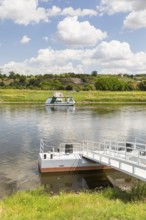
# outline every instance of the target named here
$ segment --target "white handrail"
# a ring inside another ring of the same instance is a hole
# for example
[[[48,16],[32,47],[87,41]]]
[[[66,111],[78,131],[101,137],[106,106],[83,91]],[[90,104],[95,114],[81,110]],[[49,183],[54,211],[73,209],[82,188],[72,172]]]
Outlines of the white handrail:
[[[61,152],[65,152],[66,146],[67,144],[68,146],[68,151],[69,149],[69,144],[71,148],[70,150],[73,149],[73,151],[83,152],[82,151],[82,145],[81,143],[73,142],[60,143],[58,147],[56,146],[57,147],[50,146],[49,141],[45,139],[41,139],[40,142],[40,153],[48,152],[48,150],[52,152],[52,151],[55,152],[53,151]]]
[[[146,166],[146,144],[133,142],[112,141],[99,142],[87,141],[83,141],[83,147],[84,151],[85,151],[96,154],[109,155],[113,157],[118,157],[123,160],[130,161],[134,163],[139,165],[140,163]]]
[[[41,139],[40,142],[40,153],[44,153],[45,152],[44,148],[46,147],[49,148],[49,151],[55,151],[55,149],[59,151],[57,152],[65,152],[65,147],[67,144],[69,148],[69,144],[75,153],[75,151],[77,151],[81,153],[86,151],[89,152],[108,155],[115,157],[117,157],[117,156],[121,159],[127,160],[129,161],[130,160],[138,164],[141,163],[146,164],[146,157],[144,157],[146,154],[146,144],[141,143],[137,142],[126,142],[111,140],[113,141],[106,140],[103,142],[98,142],[86,140],[83,140],[82,143],[72,142],[59,143],[59,147],[52,147],[49,145],[49,141],[44,139]]]

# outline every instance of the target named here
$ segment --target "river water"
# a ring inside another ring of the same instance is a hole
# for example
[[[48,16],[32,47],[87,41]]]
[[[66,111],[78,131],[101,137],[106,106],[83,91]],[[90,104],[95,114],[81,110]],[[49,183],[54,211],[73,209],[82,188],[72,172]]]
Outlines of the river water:
[[[146,106],[142,105],[107,105],[64,107],[45,107],[44,105],[8,104],[1,104],[0,107],[0,198],[10,194],[19,190],[24,190],[31,189],[37,186],[44,185],[47,190],[52,193],[62,190],[69,191],[87,189],[94,189],[111,184],[119,184],[119,182],[124,185],[133,181],[129,176],[116,171],[99,172],[88,172],[41,175],[38,170],[38,163],[39,143],[41,138],[48,139],[51,146],[55,146],[62,142],[72,141],[79,142],[85,139],[96,141],[108,139],[109,140],[113,139],[132,140],[136,137],[145,139],[146,125],[145,121],[146,117]]]

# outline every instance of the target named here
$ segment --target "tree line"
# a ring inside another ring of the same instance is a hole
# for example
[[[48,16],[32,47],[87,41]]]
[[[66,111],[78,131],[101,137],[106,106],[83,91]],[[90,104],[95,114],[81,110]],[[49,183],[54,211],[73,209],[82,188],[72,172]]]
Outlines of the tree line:
[[[80,90],[87,91],[92,90],[115,91],[128,91],[141,90],[146,91],[146,74],[132,75],[125,74],[111,75],[103,74],[99,74],[98,75],[96,71],[94,71],[90,74],[77,74],[73,73],[55,74],[33,75],[21,75],[17,73],[11,71],[8,75],[0,73],[0,89],[11,89],[9,88],[17,89],[31,89],[52,90],[74,90],[78,91]]]

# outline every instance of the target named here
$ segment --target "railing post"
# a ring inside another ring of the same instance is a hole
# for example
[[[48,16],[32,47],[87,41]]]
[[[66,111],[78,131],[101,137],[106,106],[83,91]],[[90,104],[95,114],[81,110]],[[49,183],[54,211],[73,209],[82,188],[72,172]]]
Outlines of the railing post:
[[[126,142],[125,144],[125,161],[126,159]]]
[[[140,160],[139,155],[140,157],[140,151],[138,149],[138,162],[137,160],[139,166]]]
[[[114,158],[116,154],[116,150],[115,141],[114,143]]]
[[[84,151],[84,141],[82,141],[81,149],[83,153]]]
[[[111,146],[111,141],[109,142],[110,144],[110,156],[111,154],[111,149],[112,151]]]

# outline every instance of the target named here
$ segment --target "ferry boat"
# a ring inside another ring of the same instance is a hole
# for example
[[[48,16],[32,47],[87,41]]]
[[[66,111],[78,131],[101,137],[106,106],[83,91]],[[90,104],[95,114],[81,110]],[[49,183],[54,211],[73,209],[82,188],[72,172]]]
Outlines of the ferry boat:
[[[62,143],[57,147],[50,147],[49,144],[48,140],[44,140],[42,139],[40,140],[40,144],[39,163],[39,168],[41,173],[57,172],[74,171],[92,170],[105,169],[109,168],[109,167],[85,158],[83,156],[84,151],[83,148],[83,144],[81,143]]]
[[[62,95],[64,94],[57,92],[52,95],[54,96],[48,98],[45,103],[46,106],[74,106],[75,102],[73,98],[74,97],[66,96],[66,97]]]

